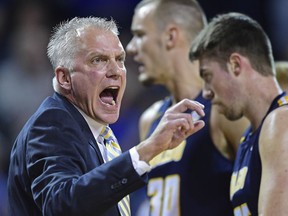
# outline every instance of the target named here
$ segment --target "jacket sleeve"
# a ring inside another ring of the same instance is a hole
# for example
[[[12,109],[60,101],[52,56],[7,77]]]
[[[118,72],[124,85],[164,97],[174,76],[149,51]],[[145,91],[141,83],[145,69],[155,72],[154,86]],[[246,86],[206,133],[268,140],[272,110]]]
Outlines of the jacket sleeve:
[[[83,131],[83,127],[67,112],[60,109],[54,109],[52,110],[47,110],[38,117],[30,129],[27,134],[27,146],[26,153],[27,171],[31,181],[31,188],[34,199],[37,205],[42,211],[42,215],[101,215],[110,210],[126,195],[134,191],[144,185],[147,180],[147,175],[140,177],[133,168],[129,152],[124,153],[118,157],[104,164],[101,163],[95,151],[95,146],[88,140]]]

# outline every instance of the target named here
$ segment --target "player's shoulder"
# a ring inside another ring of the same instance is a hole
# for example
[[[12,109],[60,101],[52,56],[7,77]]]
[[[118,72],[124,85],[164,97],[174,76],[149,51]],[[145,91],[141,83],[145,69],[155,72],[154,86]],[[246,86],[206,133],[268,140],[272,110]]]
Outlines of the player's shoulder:
[[[277,157],[279,156],[273,154],[279,151],[275,151],[275,149],[280,149],[280,151],[281,152],[287,152],[287,141],[288,137],[287,128],[288,110],[288,106],[284,105],[275,109],[269,113],[263,122],[259,138],[259,146],[261,156],[265,155],[266,158],[270,156]]]
[[[263,123],[263,127],[267,127],[276,129],[279,128],[286,128],[286,125],[288,117],[288,104],[287,104],[273,110],[273,111],[268,114]]]
[[[164,102],[164,99],[160,100],[159,100],[155,102],[145,110],[142,114],[140,118],[141,121],[150,121],[156,117],[158,115],[159,111],[159,110],[162,106]]]
[[[153,103],[153,104],[144,111],[140,117],[139,126],[140,139],[143,140],[147,135],[151,127],[151,126],[155,120],[156,119],[161,115],[159,112],[160,108],[163,106],[164,102],[164,100],[160,100]]]

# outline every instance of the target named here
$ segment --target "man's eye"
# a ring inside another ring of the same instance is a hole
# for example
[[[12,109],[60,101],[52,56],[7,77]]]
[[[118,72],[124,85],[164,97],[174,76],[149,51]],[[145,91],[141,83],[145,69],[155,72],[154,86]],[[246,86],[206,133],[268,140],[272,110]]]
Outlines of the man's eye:
[[[97,64],[98,63],[101,61],[100,58],[94,58],[92,61],[92,62]]]
[[[133,32],[133,35],[135,39],[140,39],[144,37],[145,35],[145,33],[144,32],[136,31],[138,32]]]
[[[97,64],[107,61],[105,59],[101,58],[95,58],[91,61],[95,64]]]
[[[118,61],[123,62],[125,62],[125,57],[120,57],[119,56]]]

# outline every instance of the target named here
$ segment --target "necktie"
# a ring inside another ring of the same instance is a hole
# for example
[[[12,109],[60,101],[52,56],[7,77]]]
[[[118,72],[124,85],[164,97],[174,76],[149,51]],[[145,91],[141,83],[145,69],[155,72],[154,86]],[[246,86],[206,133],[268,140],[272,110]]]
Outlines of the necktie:
[[[116,138],[113,133],[110,127],[108,126],[104,127],[100,133],[99,138],[99,142],[103,144],[104,142],[106,147],[105,149],[104,147],[104,159],[106,162],[109,161],[118,156],[121,154],[121,149]],[[128,195],[118,202],[118,207],[122,216],[129,216],[131,215],[130,210],[130,204],[129,195]]]

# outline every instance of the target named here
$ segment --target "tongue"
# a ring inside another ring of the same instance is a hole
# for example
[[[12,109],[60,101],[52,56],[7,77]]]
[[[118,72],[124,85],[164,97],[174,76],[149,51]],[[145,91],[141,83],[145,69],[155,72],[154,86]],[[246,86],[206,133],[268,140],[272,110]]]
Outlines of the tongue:
[[[105,103],[109,104],[113,104],[114,102],[113,96],[110,92],[106,91],[105,91],[101,93],[100,96],[101,100]]]

